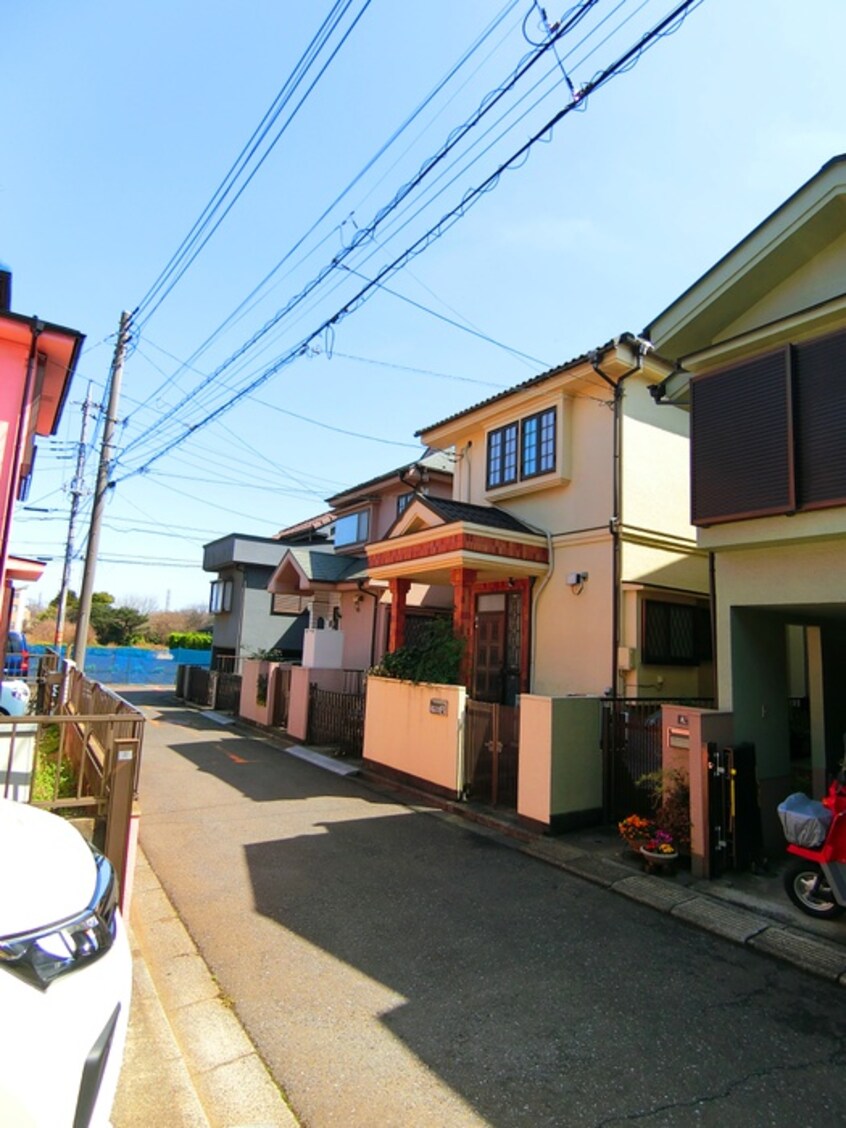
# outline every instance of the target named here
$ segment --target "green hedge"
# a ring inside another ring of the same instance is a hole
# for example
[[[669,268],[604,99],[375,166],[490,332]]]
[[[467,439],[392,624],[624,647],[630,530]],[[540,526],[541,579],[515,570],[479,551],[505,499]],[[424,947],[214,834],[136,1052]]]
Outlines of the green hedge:
[[[212,643],[212,636],[210,632],[172,632],[168,637],[168,648],[173,649],[210,650]]]

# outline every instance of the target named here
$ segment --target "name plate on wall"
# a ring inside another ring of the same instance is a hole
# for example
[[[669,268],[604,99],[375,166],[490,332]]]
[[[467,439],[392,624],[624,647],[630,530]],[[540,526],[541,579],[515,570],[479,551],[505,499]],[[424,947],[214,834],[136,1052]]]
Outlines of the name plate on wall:
[[[443,716],[446,716],[448,712],[448,701],[444,699],[430,699],[429,706],[430,713]]]

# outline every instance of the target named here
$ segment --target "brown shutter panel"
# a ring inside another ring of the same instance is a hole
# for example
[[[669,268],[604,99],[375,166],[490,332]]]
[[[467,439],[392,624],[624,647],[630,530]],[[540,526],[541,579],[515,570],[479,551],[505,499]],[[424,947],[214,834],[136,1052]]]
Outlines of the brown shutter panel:
[[[840,333],[794,347],[794,401],[797,460],[797,503],[804,508],[846,503],[846,333]]]
[[[691,379],[691,475],[692,521],[696,526],[791,511],[794,507],[792,461],[792,433],[788,353],[786,349],[736,365],[729,369]]]

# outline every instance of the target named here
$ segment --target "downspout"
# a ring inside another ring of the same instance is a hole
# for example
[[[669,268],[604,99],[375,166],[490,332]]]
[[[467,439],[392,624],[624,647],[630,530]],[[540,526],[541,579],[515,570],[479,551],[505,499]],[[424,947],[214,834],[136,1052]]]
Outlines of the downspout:
[[[381,597],[381,592],[375,592],[370,590],[365,587],[366,581],[362,579],[356,581],[359,593],[363,595],[367,595],[373,599],[373,609],[371,629],[370,655],[369,668],[375,666],[375,648],[377,624],[377,616],[379,601]]]
[[[16,437],[12,463],[9,495],[7,501],[2,538],[0,545],[0,561],[2,561],[2,578],[3,588],[0,598],[5,602],[6,592],[6,573],[11,525],[19,480],[19,472],[29,417],[28,408],[34,383],[37,358],[37,342],[45,326],[38,318],[31,318],[31,341],[22,395],[18,429]],[[10,590],[7,608],[0,623],[0,643],[2,647],[1,653],[5,655],[8,643],[9,624],[11,620],[12,600]]]
[[[622,459],[622,408],[624,391],[623,384],[631,376],[642,369],[645,347],[643,342],[637,341],[637,363],[615,381],[602,370],[595,355],[589,358],[593,369],[613,391],[612,509],[609,527],[612,538],[612,652],[610,694],[611,699],[615,704],[619,696],[618,652],[620,643],[621,597]]]
[[[535,692],[537,639],[537,619],[540,596],[552,578],[555,564],[552,533],[548,530],[537,529],[536,531],[546,536],[548,559],[548,568],[536,590],[530,591],[531,607],[530,628],[531,632],[530,647],[530,683],[529,688],[530,694]]]

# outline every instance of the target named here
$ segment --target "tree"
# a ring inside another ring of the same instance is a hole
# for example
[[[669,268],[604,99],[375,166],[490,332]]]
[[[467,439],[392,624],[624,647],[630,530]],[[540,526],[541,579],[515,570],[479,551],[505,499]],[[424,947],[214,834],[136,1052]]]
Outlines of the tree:
[[[91,621],[95,631],[97,642],[103,645],[130,645],[142,637],[148,618],[131,607],[113,607],[107,604],[96,605],[92,600]]]

